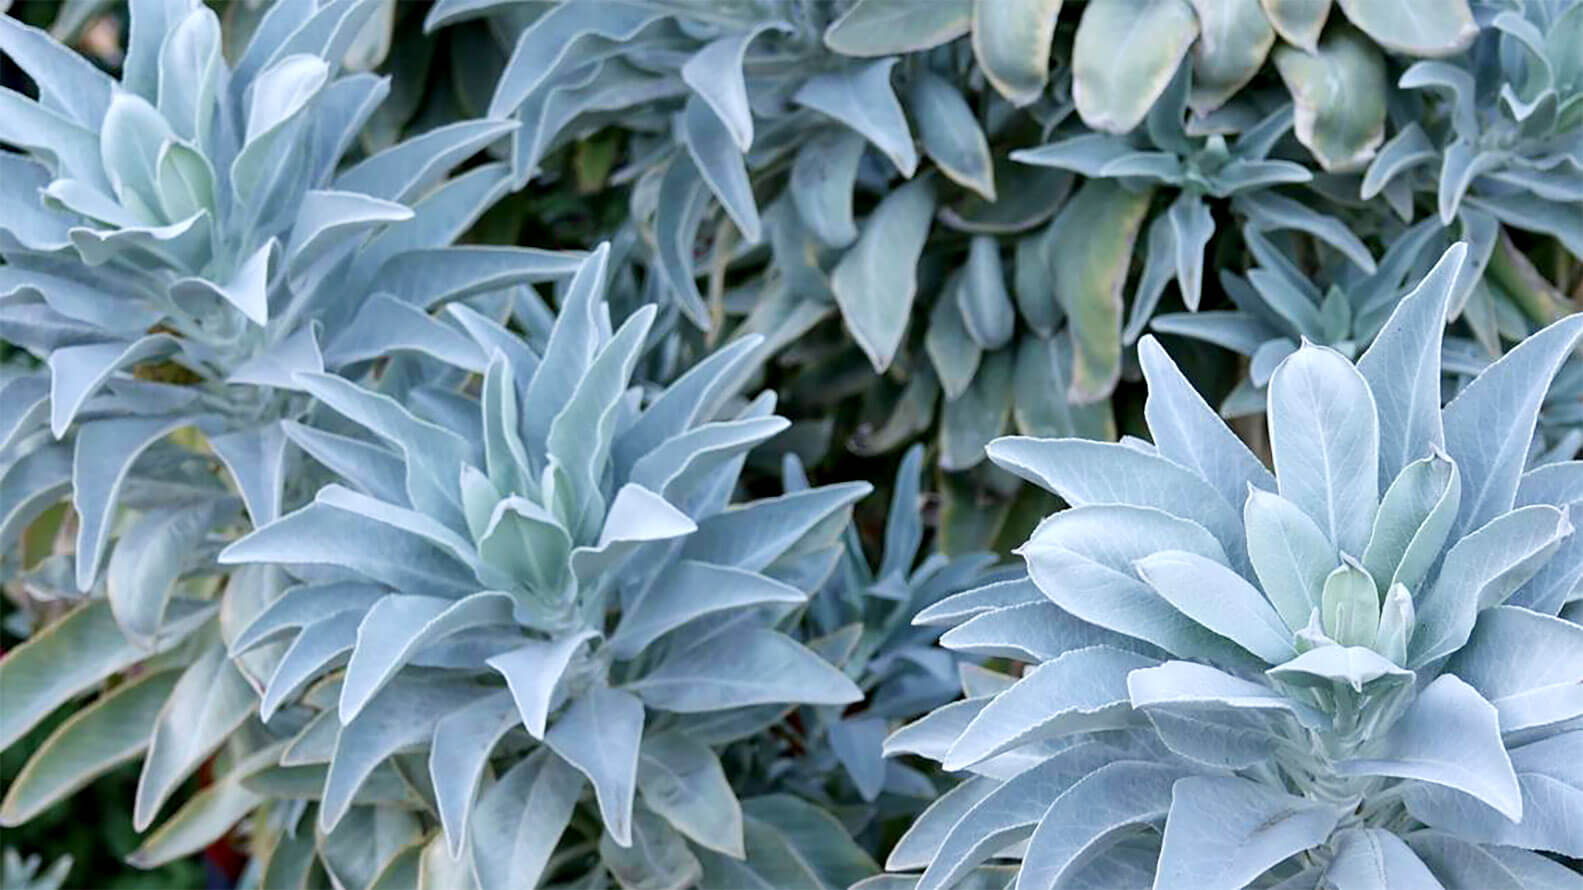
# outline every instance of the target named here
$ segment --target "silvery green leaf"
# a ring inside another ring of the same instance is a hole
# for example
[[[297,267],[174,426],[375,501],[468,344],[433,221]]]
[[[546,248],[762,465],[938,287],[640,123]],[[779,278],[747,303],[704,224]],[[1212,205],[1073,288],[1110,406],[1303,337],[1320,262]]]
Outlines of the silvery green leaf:
[[[1322,592],[1320,606],[1323,630],[1328,638],[1343,646],[1370,646],[1377,637],[1380,617],[1380,595],[1375,581],[1363,567],[1350,557],[1342,554],[1342,563],[1327,576]]]
[[[584,37],[592,36],[617,41],[628,41],[664,14],[660,11],[641,8],[634,4],[613,2],[609,3],[567,5],[539,17],[528,27],[522,30],[489,104],[486,116],[497,120],[507,118],[552,75],[558,71],[563,60],[585,46]],[[425,27],[434,28],[439,20],[431,18]]]
[[[605,828],[620,845],[630,845],[633,798],[635,794],[639,748],[644,721],[643,704],[630,693],[597,684],[578,697],[546,733],[545,742],[554,752],[589,778],[594,786]]]
[[[67,231],[72,221],[69,217],[53,212],[39,200],[39,193],[49,185],[52,177],[45,167],[19,154],[9,152],[0,157],[0,203],[6,217],[0,224],[0,229],[18,241],[23,248],[46,252],[68,247]]]
[[[697,844],[737,858],[744,856],[743,819],[741,807],[714,752],[683,733],[673,731],[651,736],[642,741],[636,784],[645,805]]]
[[[1113,752],[1094,742],[1085,742],[1068,749],[1013,777],[983,797],[951,828],[919,882],[919,890],[939,890],[953,885],[972,869],[1001,850],[1030,836],[1052,802],[1082,778],[1115,758]]]
[[[221,48],[221,27],[218,17],[206,7],[197,7],[174,23],[161,48],[159,56],[158,107],[163,117],[172,123],[178,135],[187,140],[202,145],[209,145],[209,129],[220,84]]]
[[[56,173],[80,179],[96,189],[110,190],[100,157],[100,143],[93,130],[81,126],[9,89],[0,88],[0,136],[6,143],[45,155]],[[12,23],[11,17],[0,17],[0,21]]]
[[[433,741],[429,754],[429,770],[448,847],[453,859],[459,858],[464,848],[475,796],[492,750],[504,734],[519,723],[510,695],[498,691],[448,714],[435,725]]]
[[[832,272],[830,282],[845,323],[878,372],[890,366],[903,337],[917,290],[916,262],[928,232],[936,201],[932,182],[922,178],[892,191],[868,217],[857,242],[848,250]]]
[[[998,782],[983,777],[973,776],[965,779],[932,801],[924,811],[915,818],[893,848],[885,862],[885,868],[890,871],[901,871],[924,868],[934,859],[949,832],[968,811],[998,786]]]
[[[566,487],[556,485],[550,507],[575,542],[592,539],[596,525],[606,513],[601,474],[610,454],[619,401],[626,389],[657,310],[652,304],[637,311],[624,323],[594,359],[549,427],[545,440],[549,477],[566,481]]]
[[[993,583],[949,596],[922,610],[913,619],[914,626],[950,626],[993,610],[1043,602],[1043,594],[1026,577]]]
[[[1287,229],[1305,232],[1337,249],[1364,273],[1373,274],[1377,269],[1376,263],[1366,246],[1339,218],[1316,212],[1302,203],[1268,192],[1253,192],[1240,195],[1235,200],[1236,205],[1260,230],[1276,230]]]
[[[1013,362],[1008,350],[1000,350],[989,354],[968,388],[960,397],[946,402],[942,410],[940,441],[941,450],[940,465],[947,470],[965,470],[980,463],[985,455],[985,446],[1004,432],[1011,411]]]
[[[92,132],[101,125],[112,99],[112,80],[85,58],[52,38],[45,32],[27,25],[13,17],[0,15],[0,49],[31,78],[38,88],[42,105],[53,112],[64,115]]]
[[[1031,148],[1018,149],[1011,154],[1011,159],[1020,163],[1071,170],[1091,178],[1098,177],[1107,166],[1134,152],[1132,145],[1126,139],[1107,133],[1084,133],[1063,140]]]
[[[1009,341],[1014,329],[1015,315],[1006,286],[997,242],[992,236],[979,235],[971,240],[968,262],[955,296],[965,328],[979,346],[987,350],[999,349]]]
[[[1080,20],[1072,55],[1072,94],[1083,122],[1094,130],[1124,134],[1138,125],[1168,85],[1200,30],[1193,8],[1186,0],[1100,0],[1089,4]]]
[[[707,209],[709,192],[695,165],[676,158],[668,165],[661,180],[655,224],[661,235],[657,252],[660,260],[660,271],[683,312],[698,326],[707,328],[711,322],[709,311],[697,286],[694,258],[695,243]]]
[[[1204,250],[1214,232],[1214,221],[1209,209],[1200,197],[1184,190],[1171,205],[1165,216],[1172,230],[1172,241],[1175,248],[1176,278],[1188,310],[1196,311],[1200,301],[1204,263]]]
[[[277,271],[280,248],[278,241],[271,239],[238,265],[233,275],[223,283],[211,282],[202,278],[183,278],[171,285],[172,296],[182,299],[184,294],[193,299],[211,297],[223,300],[241,311],[248,319],[261,326],[268,324],[269,318],[268,293],[271,280]]]
[[[1164,550],[1149,555],[1134,563],[1139,576],[1167,601],[1193,620],[1271,663],[1279,663],[1296,654],[1287,625],[1258,590],[1222,563],[1186,551]]]
[[[125,669],[148,656],[172,649],[213,615],[212,605],[191,599],[173,602],[164,633],[152,654],[124,639],[105,600],[94,599],[68,613],[27,639],[0,662],[0,688],[5,689],[8,705],[0,714],[0,747],[8,747],[61,705],[113,674]]]
[[[281,421],[286,435],[294,444],[363,493],[394,503],[405,502],[404,464],[399,456],[388,449],[356,439],[329,433],[289,421]]]
[[[1197,15],[1199,34],[1192,51],[1192,92],[1190,104],[1195,114],[1204,115],[1218,107],[1244,86],[1257,72],[1275,41],[1275,33],[1258,0],[1190,0]]]
[[[1017,0],[1011,3],[973,2],[972,43],[975,59],[991,85],[1013,105],[1026,106],[1039,98],[1047,85],[1050,51],[1062,0]]]
[[[1041,597],[1038,601],[1012,605],[979,613],[946,632],[940,639],[941,645],[953,651],[1013,659],[1031,664],[1046,662],[1074,649],[1101,644],[1130,650],[1139,648],[1136,641],[1079,620]]]
[[[1481,612],[1467,644],[1454,655],[1445,669],[1466,681],[1496,707],[1503,733],[1556,724],[1583,714],[1583,703],[1576,681],[1583,663],[1583,629],[1576,624],[1513,606],[1498,606]]]
[[[736,338],[696,363],[653,400],[635,422],[618,436],[612,450],[615,463],[620,466],[628,466],[664,442],[717,414],[725,401],[734,395],[757,366],[758,348],[764,341],[761,336],[751,335]]]
[[[1271,56],[1294,101],[1295,111],[1295,132],[1300,143],[1307,147],[1327,172],[1344,172],[1362,168],[1372,157],[1384,138],[1386,82],[1384,61],[1377,49],[1353,29],[1335,28],[1309,51],[1286,45],[1277,46]],[[1264,0],[1266,7],[1277,0]]]
[[[189,219],[206,211],[213,212],[216,206],[214,172],[207,159],[188,145],[177,141],[166,141],[159,150],[155,166],[156,190],[161,208],[168,219],[180,221]]]
[[[523,725],[534,738],[542,740],[558,683],[582,644],[595,636],[591,629],[546,641],[532,640],[513,650],[490,657],[486,663],[504,677],[514,699]]]
[[[194,421],[193,417],[115,417],[83,423],[77,431],[72,463],[73,504],[79,518],[76,546],[76,579],[79,590],[86,591],[91,588],[106,546],[127,475],[133,463],[155,442]]]
[[[1062,609],[1095,625],[1152,643],[1178,655],[1217,656],[1230,647],[1170,605],[1134,575],[1132,561],[1160,549],[1184,548],[1212,558],[1224,557],[1220,546],[1202,527],[1156,510],[1113,506],[1089,506],[1065,512],[1045,521],[1022,551],[1031,576],[1043,592]],[[1126,521],[1138,533],[1120,549],[1109,545],[1120,543],[1105,529],[1113,522]],[[1095,550],[1096,535],[1109,542]]]
[[[1351,363],[1332,349],[1307,345],[1284,361],[1270,382],[1268,418],[1272,452],[1281,495],[1306,512],[1341,550],[1352,553],[1363,553],[1378,504],[1378,424],[1374,399],[1367,382]]]
[[[617,845],[609,833],[602,834],[599,844],[600,861],[624,890],[649,890],[653,888],[680,888],[694,885],[702,876],[702,867],[681,835],[666,820],[640,808],[634,814],[631,845]]]
[[[350,659],[340,692],[339,713],[343,724],[351,722],[407,661],[423,647],[470,628],[510,623],[513,601],[507,594],[485,591],[453,601],[428,596],[393,594],[378,601],[368,611],[358,629],[358,641]]]
[[[682,137],[689,154],[704,180],[747,242],[756,244],[762,237],[762,227],[743,156],[730,131],[717,114],[701,99],[695,96],[688,100],[683,116]]]
[[[1479,30],[1466,0],[1411,0],[1382,6],[1358,0],[1337,0],[1350,21],[1377,43],[1397,53],[1422,57],[1439,57],[1456,55],[1469,47]]]
[[[1342,814],[1337,806],[1287,794],[1246,779],[1215,776],[1194,776],[1182,779],[1173,786],[1170,813],[1167,818],[1156,878],[1158,890],[1215,886],[1244,886],[1291,856],[1325,842]]]
[[[1228,554],[1235,564],[1245,561],[1243,528],[1231,506],[1204,480],[1174,462],[1117,444],[1070,439],[1042,440],[1006,436],[990,444],[988,454],[997,465],[1056,494],[1074,506],[1109,505],[1152,508],[1186,522],[1169,524],[1178,528],[1195,524],[1219,542],[1211,547],[1196,543],[1200,538],[1186,530],[1164,533],[1158,523],[1151,523],[1150,534],[1167,534],[1172,543],[1152,549],[1186,549],[1215,559]],[[1053,518],[1046,526],[1065,521]],[[1117,570],[1130,572],[1130,564]]]
[[[1152,825],[1164,817],[1171,808],[1173,784],[1183,777],[1180,769],[1163,765],[1126,760],[1108,764],[1077,781],[1052,802],[1029,841],[1028,852],[1018,873],[1016,890],[1047,890],[1070,885],[1088,863],[1142,825]]]
[[[224,502],[200,502],[172,508],[147,512],[121,534],[111,555],[106,572],[106,594],[118,623],[128,636],[141,643],[151,643],[160,631],[163,616],[185,562],[198,547],[216,521],[226,513]]]
[[[878,716],[845,717],[829,726],[829,742],[838,760],[852,781],[864,801],[871,802],[877,798],[885,784],[886,768],[882,750],[887,731],[885,720]]]
[[[1332,0],[1260,0],[1261,5],[1272,26],[1282,39],[1310,53],[1316,52],[1317,43],[1331,8]]]
[[[1545,890],[1571,890],[1575,885],[1575,873],[1555,860],[1538,853],[1507,847],[1485,847],[1485,850],[1526,887],[1541,888]]]
[[[362,617],[361,611],[346,610],[335,612],[305,625],[278,659],[264,687],[259,707],[260,719],[269,722],[280,707],[287,704],[307,686],[329,669],[342,664],[355,646],[357,629]]]
[[[602,572],[613,568],[647,542],[668,540],[692,534],[700,528],[686,515],[657,495],[639,485],[630,483],[620,488],[611,503],[596,546],[573,548],[571,566],[579,578],[585,582]]]
[[[1090,180],[1070,199],[1053,224],[1054,247],[1051,258],[1055,296],[1068,315],[1074,348],[1072,381],[1067,397],[1074,402],[1093,402],[1108,396],[1120,376],[1122,312],[1121,299],[1136,235],[1149,205],[1150,192],[1132,192],[1108,180]],[[1084,232],[1107,231],[1113,234],[1100,244],[1084,236]]]
[[[1022,435],[1038,437],[1080,437],[1106,440],[1115,439],[1114,422],[1108,401],[1074,406],[1064,398],[1050,395],[1067,392],[1069,384],[1068,375],[1073,362],[1071,340],[1065,331],[1052,337],[1024,336],[1018,345],[1013,385],[1013,417],[1016,431]]]
[[[1387,830],[1372,828],[1356,828],[1339,832],[1336,836],[1336,853],[1326,873],[1326,879],[1339,890],[1387,890],[1392,887],[1407,890],[1439,890],[1441,885],[1407,845],[1395,834]]]
[[[360,582],[333,582],[328,584],[295,586],[286,590],[257,615],[230,643],[230,655],[235,658],[291,629],[306,627],[340,612],[356,612],[360,614],[386,594],[386,590],[377,585]]]
[[[691,512],[699,486],[707,482],[713,474],[754,447],[786,430],[791,425],[783,417],[745,417],[747,418],[703,424],[670,439],[632,464],[630,479],[676,502]]]
[[[1514,822],[1481,801],[1443,787],[1415,786],[1403,797],[1409,812],[1420,821],[1468,841],[1528,850],[1546,850],[1570,857],[1583,848],[1572,829],[1576,816],[1583,808],[1583,776],[1576,765],[1583,754],[1583,734],[1575,730],[1558,734],[1510,749],[1511,759],[1523,797],[1523,819]],[[1577,875],[1569,872],[1567,882],[1555,886],[1576,886]],[[1546,883],[1523,882],[1522,886],[1550,886]]]
[[[413,212],[405,206],[357,192],[317,190],[309,190],[302,196],[286,252],[287,263],[294,270],[302,269],[349,239],[382,225],[412,218]]]
[[[1327,644],[1308,650],[1290,661],[1267,670],[1266,674],[1286,685],[1333,691],[1341,684],[1349,685],[1355,692],[1362,692],[1367,685],[1380,680],[1388,681],[1381,686],[1398,686],[1414,682],[1414,672],[1405,670],[1372,649],[1362,646],[1332,645]]]
[[[1292,715],[1308,726],[1321,726],[1326,718],[1318,711],[1269,687],[1228,674],[1211,667],[1191,662],[1171,661],[1158,666],[1135,671],[1127,677],[1127,689],[1133,706],[1145,710],[1156,723],[1161,714],[1175,717],[1200,718],[1207,722],[1224,720],[1228,727],[1236,727],[1236,712],[1253,711],[1283,712]]]
[[[1244,512],[1250,560],[1264,591],[1288,627],[1297,628],[1305,624],[1311,612],[1319,607],[1325,579],[1338,563],[1338,551],[1309,516],[1286,499],[1269,492],[1251,489],[1245,505]]]
[[[1138,344],[1138,356],[1148,387],[1145,414],[1154,442],[1163,456],[1195,471],[1218,490],[1228,503],[1235,504],[1247,497],[1250,487],[1268,491],[1275,488],[1275,478],[1219,418],[1197,392],[1153,336],[1146,336]]]
[[[823,243],[832,247],[846,247],[859,236],[853,217],[852,196],[860,161],[866,144],[863,136],[854,130],[831,127],[808,138],[800,147],[794,160],[788,189],[804,225]]]
[[[175,338],[165,334],[152,334],[130,342],[115,341],[62,347],[52,351],[47,359],[50,369],[50,429],[57,439],[63,438],[85,403],[116,373],[127,366],[164,358],[177,350],[179,345]]]
[[[1526,890],[1525,885],[1485,848],[1448,834],[1431,830],[1410,832],[1404,839],[1418,858],[1429,867],[1441,885],[1456,888],[1479,888],[1483,890]]]
[[[1409,652],[1415,666],[1455,652],[1467,640],[1479,611],[1502,603],[1546,562],[1564,540],[1575,532],[1566,511],[1545,505],[1532,505],[1506,513],[1459,540],[1447,551],[1435,584],[1416,598],[1417,626]]]
[[[1510,509],[1530,444],[1539,407],[1554,375],[1583,334],[1583,314],[1561,319],[1523,341],[1470,382],[1443,411],[1447,450],[1467,481],[1453,534],[1464,534]]]
[[[280,515],[287,471],[287,435],[279,422],[208,437],[210,446],[225,465],[240,492],[255,527],[274,521]]]
[[[750,705],[789,702],[812,704],[847,704],[862,699],[862,692],[838,670],[784,634],[765,628],[743,628],[719,631],[702,639],[678,641],[678,646],[649,671],[625,685],[653,708],[682,713],[695,713]]]
[[[332,409],[400,449],[405,459],[406,494],[414,508],[459,527],[463,525],[460,514],[457,467],[471,458],[473,449],[462,437],[439,426],[419,419],[389,396],[368,391],[337,376],[326,374],[297,374],[297,380],[304,389]]]
[[[599,345],[608,335],[608,327],[601,328],[602,308],[599,296],[605,280],[609,259],[609,246],[603,243],[591,253],[577,269],[563,298],[538,370],[533,376],[522,398],[525,405],[565,406],[594,359]],[[522,437],[525,445],[537,456],[555,418],[551,411],[527,411],[522,418]],[[537,475],[541,467],[536,465],[531,475]]]
[[[682,79],[706,102],[729,132],[738,149],[744,154],[752,147],[754,130],[743,70],[743,65],[747,47],[758,35],[768,30],[789,31],[791,27],[781,22],[770,21],[757,23],[743,32],[722,37],[710,42],[688,59],[680,71]]]
[[[340,367],[390,356],[403,352],[416,352],[465,370],[480,373],[486,369],[487,359],[472,340],[453,327],[442,323],[416,307],[383,293],[376,293],[363,304],[356,317],[325,348],[325,363],[332,367]]]
[[[792,101],[827,115],[860,133],[884,153],[904,178],[911,178],[916,170],[918,158],[903,110],[891,86],[891,70],[897,62],[897,58],[886,58],[839,71],[815,75],[807,80],[792,97]],[[907,18],[917,19],[916,9],[905,7]],[[840,26],[839,20],[831,29]]]
[[[1407,465],[1386,491],[1362,560],[1364,566],[1379,585],[1386,589],[1397,583],[1416,591],[1440,555],[1457,513],[1460,499],[1461,483],[1458,468],[1440,452]]]
[[[474,154],[481,148],[516,128],[515,122],[498,120],[471,120],[440,126],[391,146],[355,164],[336,176],[332,187],[336,192],[359,193],[373,199],[402,203],[412,201],[442,179],[449,169]]]
[[[25,823],[102,774],[137,757],[146,748],[159,711],[177,681],[180,672],[170,670],[144,674],[114,688],[61,723],[31,754],[22,769],[14,776],[0,809],[0,824],[12,827]]]
[[[1425,687],[1404,713],[1369,752],[1372,756],[1338,762],[1335,769],[1342,775],[1380,775],[1411,779],[1452,788],[1475,796],[1515,822],[1523,816],[1522,799],[1510,759],[1501,740],[1496,709],[1461,679],[1443,674]]]
[[[475,874],[482,890],[493,890],[536,885],[552,855],[577,803],[585,781],[578,771],[550,752],[542,749],[521,760],[481,794],[469,824],[473,840],[468,847]]]
[[[417,533],[326,502],[315,502],[284,516],[231,545],[219,555],[221,563],[275,562],[342,566],[397,589],[417,589],[457,598],[476,592],[480,584],[470,568],[432,540]]]
[[[823,38],[826,46],[840,54],[863,57],[919,52],[952,40],[969,32],[973,0],[945,0],[922,8],[900,0],[859,0],[827,28]]]
[[[998,754],[1029,743],[1076,733],[1125,727],[1132,722],[1127,692],[1127,673],[1155,664],[1155,660],[1104,645],[1069,651],[1028,671],[1017,683],[991,700],[964,730],[941,763],[946,770],[962,770]]]
[[[484,691],[469,680],[450,677],[425,677],[420,679],[399,677],[378,693],[371,704],[336,734],[317,825],[321,831],[332,831],[347,813],[357,792],[377,766],[395,753],[426,743],[432,736],[436,723],[447,714],[475,700]]]
[[[950,293],[960,287],[960,278],[951,278],[946,287],[946,295],[936,301],[930,313],[930,323],[924,339],[925,351],[933,365],[948,400],[959,398],[971,384],[978,369],[982,353],[980,346],[969,337],[956,299],[950,298]]]
[[[155,724],[137,790],[133,814],[134,827],[141,832],[151,824],[165,800],[257,709],[257,693],[226,655],[224,647],[217,644],[206,649],[183,673],[163,706]]]
[[[1470,140],[1476,138],[1480,130],[1476,108],[1476,86],[1472,73],[1451,63],[1434,61],[1421,61],[1415,63],[1403,73],[1398,83],[1400,87],[1407,89],[1433,88],[1437,93],[1443,93],[1450,104],[1450,113],[1454,132],[1459,139]]]
[[[1442,162],[1438,183],[1437,208],[1443,224],[1449,225],[1455,218],[1461,202],[1472,182],[1486,172],[1506,166],[1511,157],[1505,150],[1480,150],[1465,140],[1459,139],[1446,147],[1442,153]]]
[[[952,83],[939,75],[926,71],[911,82],[907,106],[917,124],[924,151],[948,178],[992,202],[996,200],[996,191],[987,140],[967,101]]]
[[[680,554],[682,558],[735,567],[756,572],[765,569],[812,529],[848,508],[873,490],[867,483],[842,483],[734,505],[701,521],[696,532],[689,537]]]
[[[800,604],[806,601],[805,595],[794,588],[755,572],[690,560],[680,560],[667,567],[634,604],[625,611],[615,633],[608,644],[617,658],[635,658],[646,647],[666,633],[704,615],[766,603]]]
[[[1358,359],[1357,367],[1375,395],[1380,427],[1379,485],[1388,487],[1402,469],[1445,443],[1440,410],[1440,342],[1449,300],[1467,253],[1466,245],[1457,244],[1450,247],[1418,285],[1401,300],[1367,351]]]
[[[245,787],[240,780],[247,773],[277,758],[280,753],[280,744],[260,748],[243,758],[228,772],[192,796],[171,818],[145,837],[139,847],[125,858],[128,864],[141,869],[150,869],[197,853],[222,837],[263,802],[263,798]]]

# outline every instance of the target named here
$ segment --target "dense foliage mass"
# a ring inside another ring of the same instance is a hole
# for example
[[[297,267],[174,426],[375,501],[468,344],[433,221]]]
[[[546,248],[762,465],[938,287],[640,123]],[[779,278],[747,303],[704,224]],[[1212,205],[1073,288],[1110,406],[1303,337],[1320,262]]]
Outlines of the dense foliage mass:
[[[1583,184],[1583,0],[236,0],[0,0],[0,702],[6,889],[136,882],[111,853],[163,886],[193,881],[199,852],[212,883],[258,888],[1181,888],[1583,887],[1583,534]],[[68,845],[45,830],[89,783],[122,841]]]

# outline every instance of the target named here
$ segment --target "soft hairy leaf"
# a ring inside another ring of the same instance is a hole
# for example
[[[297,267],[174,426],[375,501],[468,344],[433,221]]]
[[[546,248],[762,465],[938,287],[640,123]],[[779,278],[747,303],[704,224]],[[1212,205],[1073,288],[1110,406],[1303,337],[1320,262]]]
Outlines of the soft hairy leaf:
[[[1073,54],[1073,98],[1084,123],[1098,131],[1124,134],[1136,127],[1166,88],[1200,29],[1192,6],[1185,0],[1097,0],[1088,4],[1079,23]]]
[[[1212,886],[1243,886],[1290,856],[1323,843],[1342,815],[1334,806],[1286,794],[1251,781],[1230,777],[1192,776],[1173,785],[1170,812],[1166,822],[1156,881],[1157,888],[1192,888]]]
[[[830,282],[845,323],[877,371],[884,371],[893,359],[905,333],[917,289],[916,264],[928,232],[936,201],[933,185],[926,179],[920,179],[891,192],[869,216],[856,243],[847,251],[832,272]]]
[[[1342,172],[1363,168],[1384,139],[1386,81],[1384,61],[1377,49],[1354,30],[1335,27],[1309,51],[1285,45],[1276,48],[1271,56],[1294,101],[1295,111],[1295,134],[1327,171]],[[1268,7],[1276,0],[1263,0]]]
[[[594,786],[604,825],[617,843],[627,847],[632,842],[632,813],[644,713],[642,702],[630,693],[602,686],[595,686],[580,696],[545,734],[545,742],[557,755],[586,776]]]

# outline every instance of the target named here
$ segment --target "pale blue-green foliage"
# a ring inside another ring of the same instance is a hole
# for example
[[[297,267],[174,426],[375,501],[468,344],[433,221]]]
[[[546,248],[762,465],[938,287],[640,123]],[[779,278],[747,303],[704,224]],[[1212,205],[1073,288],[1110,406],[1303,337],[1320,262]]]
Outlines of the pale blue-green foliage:
[[[1474,6],[1482,29],[1469,51],[1453,59],[1414,62],[1400,77],[1400,88],[1431,93],[1441,102],[1432,116],[1404,112],[1392,137],[1381,149],[1366,171],[1360,195],[1366,199],[1384,193],[1399,212],[1411,216],[1411,192],[1429,192],[1441,222],[1449,226],[1466,208],[1491,215],[1504,224],[1556,237],[1574,256],[1583,257],[1583,185],[1583,51],[1583,4],[1572,0],[1488,0]]]
[[[0,48],[37,86],[38,100],[0,89],[0,142],[24,150],[0,155],[0,337],[38,358],[39,367],[0,378],[0,549],[10,578],[19,535],[42,513],[68,497],[75,516],[75,547],[50,556],[20,579],[36,597],[75,600],[76,608],[5,659],[0,674],[7,701],[0,746],[9,746],[57,707],[136,667],[140,677],[78,713],[39,747],[0,807],[0,822],[17,825],[119,763],[145,755],[132,821],[141,832],[210,755],[256,756],[258,694],[224,645],[274,593],[269,571],[221,572],[214,557],[247,521],[266,524],[306,493],[293,438],[314,406],[297,373],[360,373],[371,358],[391,356],[384,378],[399,390],[411,377],[439,382],[437,358],[483,370],[487,358],[456,326],[436,325],[425,311],[446,301],[471,302],[497,316],[537,301],[501,289],[571,274],[581,256],[518,248],[453,248],[449,246],[509,184],[504,165],[482,165],[447,181],[450,170],[511,129],[510,123],[475,121],[441,127],[350,165],[345,162],[360,127],[389,90],[381,77],[340,73],[340,59],[378,4],[368,0],[290,1],[271,6],[234,61],[222,58],[220,26],[212,10],[192,0],[132,2],[128,53],[119,82],[37,30],[0,15]],[[147,866],[198,849],[259,801],[232,772],[150,837],[134,859]]]
[[[926,544],[922,514],[924,447],[916,444],[905,455],[894,483],[877,567],[871,564],[854,525],[845,531],[843,555],[836,570],[810,600],[797,629],[808,645],[842,669],[865,693],[863,708],[807,707],[800,709],[794,737],[758,733],[724,755],[746,784],[791,790],[836,812],[853,836],[862,836],[877,820],[901,814],[914,815],[939,793],[933,780],[915,768],[883,758],[882,742],[891,729],[957,697],[968,679],[987,674],[972,656],[961,656],[936,647],[939,629],[911,625],[914,617],[939,600],[967,589],[1020,575],[1021,570],[995,566],[996,557],[988,552],[949,557]],[[806,490],[808,484],[798,459],[788,455],[785,470],[788,491]],[[782,715],[771,709],[764,718],[777,719]]]
[[[342,161],[363,123],[389,92],[388,82],[371,74],[339,74],[340,57],[379,4],[363,0],[281,2],[270,9],[233,65],[222,58],[220,26],[213,11],[191,0],[133,2],[131,36],[122,81],[113,80],[42,32],[0,17],[0,48],[39,85],[39,101],[0,91],[0,140],[27,152],[1,154],[0,329],[8,342],[35,353],[47,366],[6,386],[2,447],[22,457],[1,479],[0,542],[8,542],[37,511],[69,488],[81,520],[73,587],[85,593],[98,578],[128,468],[162,463],[151,485],[166,488],[156,500],[210,500],[216,516],[193,525],[187,539],[236,514],[238,506],[165,440],[173,430],[197,426],[228,470],[254,522],[278,516],[289,448],[278,419],[300,415],[307,403],[293,373],[348,367],[390,346],[429,352],[435,345],[403,339],[402,322],[441,302],[569,273],[575,258],[526,249],[450,249],[448,245],[509,185],[504,165],[485,165],[446,183],[450,169],[511,129],[510,123],[471,121],[433,130],[342,170]],[[147,523],[175,521],[167,511],[153,510]],[[104,479],[71,470],[104,467]],[[376,330],[359,323],[376,316],[387,321]]]
[[[1032,584],[987,587],[945,600],[920,619],[960,622],[941,641],[973,629],[1030,666],[1015,684],[946,706],[895,733],[887,748],[927,756],[969,776],[922,815],[891,854],[891,870],[916,870],[919,889],[1005,881],[1018,887],[1333,887],[1578,886],[1578,875],[1538,852],[1583,855],[1576,819],[1583,796],[1583,705],[1575,693],[1583,662],[1583,627],[1570,620],[1583,576],[1583,552],[1569,516],[1583,497],[1583,464],[1571,460],[1525,470],[1537,415],[1552,377],[1583,337],[1583,315],[1557,321],[1490,365],[1441,409],[1440,336],[1466,248],[1457,244],[1397,307],[1355,363],[1332,348],[1306,343],[1276,366],[1267,390],[1273,473],[1229,432],[1152,338],[1140,343],[1152,443],[1004,438],[990,445],[990,459],[1073,505],[1045,519],[1021,548]],[[1008,855],[1019,861],[1013,878],[983,864]]]
[[[746,400],[738,394],[761,358],[758,337],[735,340],[661,390],[645,393],[631,381],[655,316],[651,305],[614,328],[603,296],[608,250],[602,246],[580,266],[541,352],[464,306],[451,306],[473,354],[488,355],[480,397],[409,393],[410,402],[445,405],[442,427],[385,396],[330,375],[302,374],[299,382],[330,409],[372,435],[353,438],[318,430],[301,437],[308,452],[340,475],[306,506],[252,532],[220,555],[222,563],[286,565],[299,580],[229,641],[233,656],[287,641],[255,665],[267,726],[306,709],[313,714],[280,755],[280,765],[324,764],[317,826],[333,836],[396,753],[421,752],[447,845],[483,887],[532,885],[546,868],[585,789],[597,805],[602,841],[575,822],[566,844],[599,841],[600,862],[626,886],[678,886],[720,870],[773,868],[747,819],[774,822],[780,809],[800,807],[838,831],[817,851],[820,861],[856,880],[872,866],[830,818],[795,800],[739,803],[711,747],[759,730],[796,704],[839,707],[861,700],[863,692],[829,661],[776,628],[835,570],[852,504],[871,489],[865,482],[824,486],[742,503],[730,502],[748,450],[786,428],[770,393]],[[493,760],[503,769],[496,785],[480,785]]]
[[[5,847],[0,867],[0,890],[59,890],[64,884],[72,865],[72,857],[64,856],[49,864],[49,868],[43,868],[43,862],[38,855],[24,857],[11,847]]]

